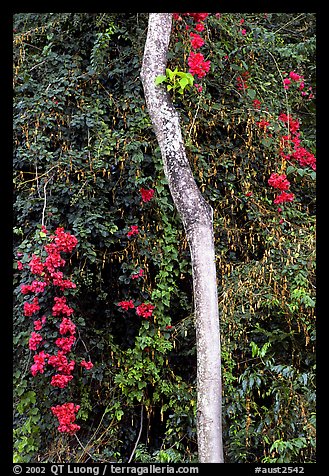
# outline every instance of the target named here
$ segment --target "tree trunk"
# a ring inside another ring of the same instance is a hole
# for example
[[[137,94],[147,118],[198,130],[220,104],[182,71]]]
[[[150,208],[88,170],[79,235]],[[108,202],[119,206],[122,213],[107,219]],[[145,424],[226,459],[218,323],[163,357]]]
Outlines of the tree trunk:
[[[213,228],[213,209],[203,198],[195,182],[186,154],[181,132],[179,116],[164,85],[155,85],[155,79],[159,74],[164,75],[167,63],[167,56],[172,24],[172,13],[150,13],[141,73],[141,77],[147,106],[161,152],[166,176],[173,200],[183,223],[190,249],[192,264],[196,327],[197,361],[197,429],[199,463],[223,463],[221,408],[221,375],[220,338]]]

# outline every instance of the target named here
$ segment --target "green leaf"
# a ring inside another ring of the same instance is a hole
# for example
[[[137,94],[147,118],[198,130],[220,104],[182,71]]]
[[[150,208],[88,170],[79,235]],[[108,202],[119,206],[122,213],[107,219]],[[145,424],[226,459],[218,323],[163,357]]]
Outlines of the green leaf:
[[[168,78],[169,76],[170,81],[172,80],[175,75],[175,72],[170,70],[170,68],[166,68],[166,74]]]
[[[181,85],[182,90],[184,90],[184,89],[189,83],[188,79],[185,77],[184,77],[179,80],[180,87]]]
[[[156,85],[160,84],[168,79],[167,78],[167,77],[163,75],[158,75],[155,79],[155,81],[154,81]]]
[[[247,92],[247,93],[251,99],[254,99],[256,95],[256,91],[252,89],[248,89]]]
[[[286,170],[286,175],[288,175],[296,171],[296,168],[293,166],[288,166]]]

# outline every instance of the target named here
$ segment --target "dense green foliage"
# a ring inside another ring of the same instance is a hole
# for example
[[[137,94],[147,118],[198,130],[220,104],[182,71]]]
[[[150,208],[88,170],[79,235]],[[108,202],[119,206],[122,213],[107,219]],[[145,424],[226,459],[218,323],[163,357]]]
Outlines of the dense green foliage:
[[[191,269],[187,243],[164,177],[160,153],[150,124],[139,76],[147,27],[147,14],[31,13],[14,16],[14,138],[15,236],[14,373],[15,388],[14,435],[15,461],[83,462],[92,460],[127,462],[131,455],[134,462],[197,462],[196,427],[196,362]],[[286,132],[277,117],[284,112],[299,118],[302,145],[315,153],[315,101],[302,96],[298,90],[282,88],[282,72],[296,71],[304,76],[306,86],[315,88],[315,19],[313,14],[246,14],[211,15],[207,22],[205,51],[212,64],[200,94],[193,90],[174,95],[194,175],[206,199],[213,207],[222,341],[225,462],[312,462],[315,458],[315,179],[313,170],[290,165],[279,156],[280,136]],[[67,273],[78,287],[69,296],[80,335],[74,354],[88,350],[94,364],[89,377],[61,391],[80,404],[78,439],[58,433],[50,408],[59,391],[48,385],[41,375],[35,378],[29,373],[33,355],[26,345],[34,324],[23,315],[20,285],[28,275],[16,272],[17,251],[23,253],[23,263],[42,241],[39,233],[42,220],[50,231],[61,225],[80,240],[68,263]],[[187,72],[188,38],[184,26],[174,25],[168,67]],[[287,173],[296,200],[283,206],[280,215],[273,203],[274,194],[267,181],[272,172]],[[152,302],[155,306],[154,319],[146,320],[116,306],[118,301]],[[140,187],[155,189],[155,197],[148,203],[141,202]],[[237,78],[248,71],[248,90],[237,88]],[[131,225],[139,225],[140,234],[132,239],[126,236]],[[270,123],[268,135],[257,123],[264,118]],[[142,267],[145,277],[135,280],[130,276]],[[262,102],[259,110],[252,105],[255,98]],[[247,34],[241,35],[241,18]]]

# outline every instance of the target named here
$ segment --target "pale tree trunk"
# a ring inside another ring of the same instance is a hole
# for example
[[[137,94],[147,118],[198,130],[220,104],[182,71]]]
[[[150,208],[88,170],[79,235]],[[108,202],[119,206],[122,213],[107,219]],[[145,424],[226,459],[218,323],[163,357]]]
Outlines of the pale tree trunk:
[[[196,323],[197,365],[197,430],[199,463],[223,463],[221,408],[221,377],[220,336],[218,306],[216,272],[213,232],[213,212],[211,207],[203,198],[195,182],[186,154],[181,132],[179,116],[164,85],[155,85],[155,79],[159,74],[164,75],[167,63],[167,55],[172,23],[172,13],[150,13],[141,73],[147,107],[160,148],[166,176],[173,200],[183,223],[190,249],[192,264],[194,300]]]

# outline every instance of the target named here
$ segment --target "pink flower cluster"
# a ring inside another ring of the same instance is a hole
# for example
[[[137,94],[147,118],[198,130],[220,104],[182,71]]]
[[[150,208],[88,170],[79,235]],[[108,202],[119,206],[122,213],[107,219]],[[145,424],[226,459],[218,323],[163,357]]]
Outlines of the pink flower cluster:
[[[54,341],[58,349],[57,354],[51,355],[42,350],[33,356],[34,363],[31,367],[31,372],[34,377],[39,373],[43,374],[47,365],[57,372],[51,376],[50,386],[64,389],[73,378],[72,373],[75,367],[75,360],[68,360],[66,354],[70,353],[76,341],[76,326],[70,318],[74,311],[67,303],[65,296],[55,296],[52,311],[52,316],[61,318],[58,328],[60,336]],[[47,255],[43,262],[39,255],[33,254],[28,264],[31,273],[41,276],[44,280],[33,280],[31,284],[21,284],[21,293],[25,295],[31,293],[43,293],[46,287],[52,285],[62,290],[75,288],[76,286],[73,282],[63,277],[63,272],[58,270],[66,264],[60,253],[68,253],[73,251],[78,241],[73,235],[64,232],[64,228],[56,228],[55,234],[48,237],[49,243],[43,247]],[[60,406],[52,407],[53,414],[57,416],[60,424],[58,428],[60,432],[75,433],[80,427],[73,423],[75,418],[74,412],[80,407],[71,403]],[[28,345],[30,350],[37,351],[44,341],[41,331],[46,323],[46,315],[33,321],[34,330],[31,334]],[[29,317],[40,311],[39,298],[35,296],[31,302],[24,302],[24,316]],[[91,361],[82,360],[80,363],[81,367],[90,370],[93,366]],[[42,232],[47,235],[46,227],[42,227]],[[23,269],[23,265],[19,269]]]

